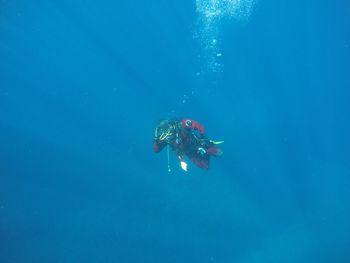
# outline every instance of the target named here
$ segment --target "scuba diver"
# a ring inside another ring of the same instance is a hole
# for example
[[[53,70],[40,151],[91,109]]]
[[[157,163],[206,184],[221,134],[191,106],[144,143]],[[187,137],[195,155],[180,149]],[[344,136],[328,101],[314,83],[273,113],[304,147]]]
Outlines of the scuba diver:
[[[194,164],[208,171],[210,156],[221,156],[223,153],[221,149],[216,146],[218,144],[223,143],[223,141],[216,141],[210,140],[206,137],[204,126],[192,119],[161,119],[155,131],[153,142],[153,150],[157,153],[161,151],[165,146],[169,145],[176,154],[180,161],[181,167],[183,170],[187,171],[187,164],[185,160],[186,155]],[[170,172],[169,162],[168,164],[168,169]],[[168,157],[168,163],[169,161],[169,155]]]

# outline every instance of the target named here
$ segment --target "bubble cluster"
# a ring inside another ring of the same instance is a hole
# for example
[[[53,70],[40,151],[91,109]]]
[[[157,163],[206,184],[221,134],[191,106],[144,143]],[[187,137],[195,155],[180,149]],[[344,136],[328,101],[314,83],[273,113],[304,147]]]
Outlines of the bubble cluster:
[[[220,25],[223,19],[234,19],[240,21],[245,21],[249,19],[255,0],[196,0],[196,11],[198,16],[197,27],[197,31],[195,35],[195,38],[199,39],[202,49],[201,59],[204,60],[207,66],[211,71],[216,72],[221,71],[223,66],[221,60],[224,55],[220,48],[220,37],[219,33]]]
[[[245,19],[249,17],[253,6],[256,0],[196,0],[196,11],[207,19],[210,20],[220,17],[220,18],[225,17],[233,17],[236,19]]]

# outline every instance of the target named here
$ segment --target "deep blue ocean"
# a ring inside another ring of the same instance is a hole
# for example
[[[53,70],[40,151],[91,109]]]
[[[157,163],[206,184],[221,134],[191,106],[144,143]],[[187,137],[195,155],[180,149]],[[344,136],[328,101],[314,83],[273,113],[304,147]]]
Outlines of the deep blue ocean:
[[[203,263],[207,262],[230,263],[350,263],[350,3],[344,0],[324,1],[233,0],[149,1],[74,0],[48,1],[0,0],[0,263],[112,262],[125,263]],[[225,154],[219,158],[212,158],[209,171],[201,170],[189,161],[189,172],[182,171],[175,155],[170,151],[170,173],[167,169],[167,151],[155,154],[152,149],[154,131],[159,119],[164,117],[194,118],[205,126],[208,137],[225,141],[221,146]]]

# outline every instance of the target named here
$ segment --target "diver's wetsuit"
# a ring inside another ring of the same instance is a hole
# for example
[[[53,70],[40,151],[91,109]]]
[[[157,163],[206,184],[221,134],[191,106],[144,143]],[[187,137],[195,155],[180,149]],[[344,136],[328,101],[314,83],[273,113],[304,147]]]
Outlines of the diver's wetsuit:
[[[169,136],[166,136],[164,140],[159,139],[162,137],[159,133],[158,135],[160,129],[164,133],[166,129],[165,125],[161,125],[157,127],[156,131],[156,135],[154,139],[153,146],[153,150],[157,153],[161,151],[166,145],[170,145],[176,153],[180,160],[184,160],[185,155],[189,157],[194,164],[201,168],[205,169],[209,169],[209,163],[210,155],[214,156],[218,156],[222,154],[221,149],[215,146],[210,140],[206,139],[205,134],[205,127],[201,124],[194,120],[190,119],[182,119],[180,120],[170,121],[165,124],[169,127],[168,132]],[[199,151],[200,148],[203,151]]]

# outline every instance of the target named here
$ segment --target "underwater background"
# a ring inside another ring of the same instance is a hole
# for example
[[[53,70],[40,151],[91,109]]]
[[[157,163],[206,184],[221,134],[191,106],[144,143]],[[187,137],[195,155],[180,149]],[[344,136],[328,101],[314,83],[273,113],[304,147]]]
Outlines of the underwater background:
[[[256,263],[293,262],[350,263],[350,157],[350,89],[350,3],[344,0],[324,1],[230,0],[124,1],[60,0],[44,1],[0,0],[0,262],[221,262]],[[222,146],[225,155],[211,160],[209,172],[202,170],[189,163],[189,171],[184,173],[172,152],[169,159],[172,172],[167,172],[167,151],[155,155],[151,149],[154,129],[161,117],[190,117],[205,125],[208,137],[226,142]]]

